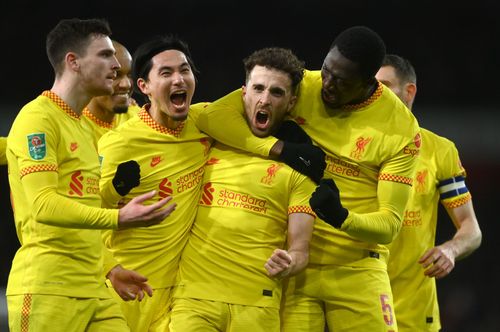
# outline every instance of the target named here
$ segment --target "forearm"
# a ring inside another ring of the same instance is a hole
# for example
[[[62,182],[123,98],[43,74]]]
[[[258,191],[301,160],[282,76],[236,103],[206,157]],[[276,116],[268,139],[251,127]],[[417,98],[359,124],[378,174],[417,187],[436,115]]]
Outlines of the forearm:
[[[35,221],[54,226],[71,228],[92,229],[116,229],[118,226],[118,210],[106,209],[94,207],[90,207],[74,201],[59,195],[54,191],[46,191],[39,194],[33,201],[32,211]]]
[[[451,205],[444,205],[457,230],[452,239],[440,245],[451,251],[456,259],[461,259],[466,257],[478,248],[481,243],[482,235],[473,207],[472,200],[469,199],[466,203],[455,207],[450,207]]]
[[[279,140],[271,136],[265,138],[261,138],[254,136],[244,118],[243,111],[244,111],[241,94],[241,88],[218,100],[201,110],[196,120],[196,124],[198,128],[216,140],[235,148],[257,154],[265,157],[269,157],[272,146]]]
[[[270,153],[269,151],[269,156],[276,159],[281,155],[283,148],[284,142],[280,140],[278,140],[271,148]]]
[[[401,227],[402,219],[392,212],[387,210],[383,211],[378,211],[373,213],[361,214],[350,212],[347,218],[341,226],[341,230],[356,238],[367,242],[385,244],[391,243],[397,235]]]
[[[287,241],[289,245],[287,251],[291,258],[291,263],[287,275],[294,275],[299,273],[306,268],[309,258],[309,244],[312,237],[314,218],[313,216],[307,213],[291,213],[289,216]]]
[[[102,207],[107,208],[117,208],[117,204],[123,197],[119,194],[117,192],[112,184],[111,178],[109,181],[104,181],[106,182],[101,181],[100,184],[100,193],[102,200]]]
[[[449,248],[454,254],[457,261],[468,256],[473,252],[480,246],[482,238],[482,234],[479,228],[475,223],[471,222],[467,222],[462,224],[460,228],[457,231],[452,239],[442,244],[442,246]]]
[[[113,229],[118,227],[118,210],[103,209],[98,207],[92,207],[58,194],[55,183],[57,183],[57,174],[53,172],[41,172],[39,173],[34,173],[24,176],[22,180],[27,202],[31,202],[30,209],[33,216],[37,222],[59,227],[90,229]]]
[[[292,276],[297,274],[304,270],[307,267],[309,258],[308,249],[307,251],[303,250],[292,250],[288,251],[289,255],[292,257],[292,263],[290,266],[289,272],[288,276]]]

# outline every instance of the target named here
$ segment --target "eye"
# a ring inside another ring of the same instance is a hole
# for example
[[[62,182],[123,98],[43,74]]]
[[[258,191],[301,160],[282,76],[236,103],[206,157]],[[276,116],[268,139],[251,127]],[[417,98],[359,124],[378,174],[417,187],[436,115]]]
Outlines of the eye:
[[[281,89],[271,89],[271,91],[270,91],[272,95],[277,97],[281,97],[285,95],[285,91]]]
[[[254,91],[261,92],[265,89],[264,88],[262,85],[254,85],[253,88]]]

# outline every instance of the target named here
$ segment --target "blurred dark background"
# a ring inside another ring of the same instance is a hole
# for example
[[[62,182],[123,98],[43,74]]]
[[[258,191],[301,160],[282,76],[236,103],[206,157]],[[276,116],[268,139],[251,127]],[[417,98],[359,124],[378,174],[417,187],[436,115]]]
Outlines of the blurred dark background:
[[[191,0],[175,1],[129,1],[92,0],[77,2],[39,2],[18,0],[15,4],[5,1],[0,6],[1,83],[0,94],[0,135],[6,136],[20,107],[46,89],[50,89],[54,76],[45,54],[45,35],[61,18],[106,18],[110,23],[114,38],[127,46],[132,53],[141,42],[156,34],[175,33],[189,43],[193,58],[200,72],[194,101],[211,101],[242,85],[244,78],[242,59],[258,47],[275,46],[291,48],[306,64],[309,69],[319,69],[333,39],[341,30],[354,25],[366,25],[378,32],[386,42],[388,53],[395,53],[410,59],[418,74],[418,91],[414,111],[421,125],[453,140],[461,153],[462,162],[468,172],[467,184],[472,194],[475,208],[483,233],[483,245],[470,257],[458,263],[450,276],[438,281],[443,331],[499,331],[500,264],[495,259],[500,252],[496,235],[500,229],[497,211],[500,163],[500,114],[498,84],[500,73],[500,2],[481,0],[459,5],[453,2],[351,1],[243,1],[215,0],[206,2]],[[0,229],[0,288],[5,287],[12,257],[19,245],[13,225],[6,166],[0,168],[0,210],[4,211]],[[441,208],[437,243],[452,237],[454,227]],[[0,300],[0,330],[5,330],[5,312]]]

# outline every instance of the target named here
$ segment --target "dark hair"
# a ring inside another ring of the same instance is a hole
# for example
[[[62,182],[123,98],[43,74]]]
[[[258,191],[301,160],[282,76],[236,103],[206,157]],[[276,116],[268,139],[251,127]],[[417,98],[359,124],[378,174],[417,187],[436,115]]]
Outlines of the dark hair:
[[[147,79],[150,71],[152,67],[152,63],[151,59],[156,55],[167,50],[178,50],[184,54],[194,74],[198,72],[194,64],[187,44],[176,36],[174,35],[167,35],[163,36],[156,36],[139,46],[134,53],[132,64],[132,76],[135,83],[140,78]]]
[[[107,21],[103,19],[84,19],[73,18],[71,19],[62,19],[48,34],[46,40],[46,52],[49,60],[57,75],[61,73],[63,69],[62,65],[65,55],[69,52],[74,52],[84,56],[87,48],[91,41],[91,37],[98,36],[110,36],[112,32]]]
[[[415,69],[409,60],[397,55],[393,54],[387,54],[383,61],[382,66],[389,66],[393,67],[397,76],[401,83],[415,83],[416,85],[417,79]]]
[[[385,44],[381,37],[375,32],[369,28],[364,26],[355,26],[345,30],[338,35],[333,42],[330,48],[330,50],[336,47],[343,56],[356,63],[360,66],[361,74],[363,77],[368,79],[374,77],[378,70],[379,70],[386,53],[386,49]]]
[[[257,65],[282,71],[286,73],[290,76],[292,83],[292,87],[294,91],[303,78],[304,70],[304,62],[298,59],[296,55],[291,50],[277,47],[270,47],[261,49],[254,52],[243,60],[246,73],[246,79],[248,80],[251,70]]]

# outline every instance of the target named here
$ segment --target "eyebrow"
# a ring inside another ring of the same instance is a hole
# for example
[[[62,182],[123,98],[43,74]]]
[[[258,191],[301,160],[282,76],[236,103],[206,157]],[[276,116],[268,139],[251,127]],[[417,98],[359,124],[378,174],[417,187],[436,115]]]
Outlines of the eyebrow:
[[[184,62],[182,63],[178,66],[169,66],[165,65],[160,67],[159,70],[160,71],[166,69],[172,69],[176,67],[182,68],[183,67],[190,67],[189,63],[188,62]]]

